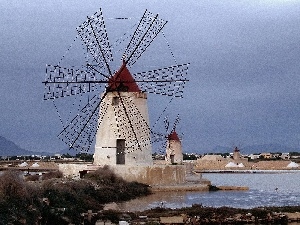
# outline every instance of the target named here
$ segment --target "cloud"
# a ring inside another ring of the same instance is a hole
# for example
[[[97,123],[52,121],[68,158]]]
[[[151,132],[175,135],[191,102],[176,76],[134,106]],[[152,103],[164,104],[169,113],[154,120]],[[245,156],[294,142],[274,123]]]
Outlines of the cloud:
[[[77,2],[69,1],[50,1],[44,2],[29,0],[26,4],[15,1],[5,1],[0,3],[3,10],[0,19],[0,38],[1,78],[0,101],[1,109],[0,124],[0,134],[31,150],[49,150],[58,149],[64,146],[55,138],[61,127],[56,111],[52,104],[42,102],[45,64],[55,64],[60,60],[76,36],[75,28],[89,15],[102,8],[112,40],[124,31],[114,33],[115,17],[132,17],[130,21],[118,21],[118,30],[127,22],[132,23],[141,16],[146,8],[169,21],[163,30],[169,45],[178,63],[191,63],[189,73],[189,82],[185,89],[184,98],[170,107],[170,113],[181,115],[181,128],[184,133],[184,143],[187,151],[205,150],[218,145],[228,145],[232,142],[243,142],[247,144],[258,144],[276,142],[282,144],[296,145],[299,133],[298,122],[300,93],[299,89],[300,55],[299,39],[300,35],[299,21],[300,1],[269,1],[265,0],[245,1],[194,0],[184,1],[152,1],[148,2],[130,1],[123,7],[124,3],[120,1],[101,3],[94,1]],[[154,67],[174,64],[172,57],[167,57],[164,38],[158,37],[157,42],[153,44],[154,50],[149,49],[150,56],[145,56],[137,71],[146,71],[148,66]],[[154,122],[160,112],[151,109],[150,119]],[[149,98],[149,104],[155,104],[155,99]],[[167,104],[169,100],[162,100],[162,107]]]

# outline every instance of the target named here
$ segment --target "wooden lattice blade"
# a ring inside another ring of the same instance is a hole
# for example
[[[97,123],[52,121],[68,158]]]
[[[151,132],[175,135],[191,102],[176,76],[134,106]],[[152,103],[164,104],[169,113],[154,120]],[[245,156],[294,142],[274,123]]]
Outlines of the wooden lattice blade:
[[[150,12],[146,10],[129,43],[123,55],[125,59],[128,66],[132,66],[148,47],[165,25],[168,22],[159,18],[158,15],[155,15]]]
[[[89,53],[101,68],[106,68],[107,71],[103,73],[106,74],[113,75],[110,69],[109,62],[113,61],[113,58],[109,41],[101,9],[94,14],[94,15],[90,17],[76,29],[79,35],[86,46]]]
[[[148,93],[153,93],[163,95],[178,97],[182,97],[184,87],[186,82],[188,81],[186,77],[187,77],[188,68],[189,64],[182,64],[180,65],[176,65],[160,69],[153,70],[134,74],[135,80],[138,84],[140,88],[144,91]]]
[[[101,80],[97,79],[98,75],[96,72],[89,70],[82,70],[69,68],[65,68],[58,66],[46,65],[46,77],[44,82],[45,86],[44,96],[44,100],[53,99],[74,95],[95,91],[100,91],[100,86],[99,84],[103,83],[107,83],[107,80]]]
[[[165,141],[166,137],[165,139],[165,134],[160,133],[156,132],[151,132],[151,143],[153,143]]]
[[[71,121],[63,130],[58,136],[62,141],[66,143],[69,147],[81,151],[87,151],[89,150],[94,139],[98,128],[98,124],[102,117],[103,117],[103,113],[99,113],[100,104],[105,96],[101,98],[97,95],[90,99],[90,100],[78,113]]]

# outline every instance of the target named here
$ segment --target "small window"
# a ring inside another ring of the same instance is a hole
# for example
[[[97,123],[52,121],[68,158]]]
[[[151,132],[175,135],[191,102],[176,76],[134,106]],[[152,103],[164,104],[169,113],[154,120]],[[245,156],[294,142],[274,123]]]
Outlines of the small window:
[[[113,107],[114,106],[119,104],[119,97],[113,97],[112,102]]]
[[[117,144],[116,142],[117,147],[116,152],[116,164],[123,164],[124,166],[125,162],[125,139],[117,139]]]

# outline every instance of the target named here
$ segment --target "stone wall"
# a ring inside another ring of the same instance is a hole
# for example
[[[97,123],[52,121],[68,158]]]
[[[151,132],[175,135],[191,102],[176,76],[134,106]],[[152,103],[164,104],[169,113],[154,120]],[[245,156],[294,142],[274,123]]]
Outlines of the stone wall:
[[[59,164],[58,165],[59,169],[63,174],[65,177],[74,178],[79,178],[80,176],[80,171],[91,171],[96,170],[101,167],[97,166],[92,165],[94,164],[90,164],[84,163],[86,164],[72,163],[61,163]]]
[[[128,181],[136,181],[142,183],[150,185],[170,185],[181,184],[185,183],[186,173],[186,166],[182,165],[165,165],[143,166],[134,166],[119,165],[115,166],[109,166],[115,173],[123,178]],[[74,178],[80,178],[80,171],[90,171],[97,170],[101,166],[96,166],[92,164],[79,164],[71,163],[69,164],[59,164],[59,171],[63,172],[64,176]]]
[[[129,167],[127,166],[120,165],[113,167],[111,167],[115,172],[117,174],[129,181],[136,181],[147,184],[152,185],[170,185],[181,184],[185,183],[186,173],[186,167],[183,165],[163,165],[143,166]]]

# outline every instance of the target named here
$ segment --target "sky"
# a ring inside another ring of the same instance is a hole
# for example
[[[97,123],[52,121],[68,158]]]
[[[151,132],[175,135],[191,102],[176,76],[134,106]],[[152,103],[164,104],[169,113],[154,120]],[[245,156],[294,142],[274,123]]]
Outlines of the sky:
[[[216,146],[279,144],[298,148],[300,144],[300,22],[300,0],[188,0],[184,1],[172,0],[156,0],[104,1],[88,0],[84,1],[34,0],[21,1],[17,0],[0,0],[0,135],[14,142],[26,150],[56,152],[67,147],[57,137],[62,128],[58,114],[52,102],[43,100],[45,72],[46,64],[56,65],[64,55],[76,36],[76,28],[101,7],[109,34],[113,37],[117,36],[132,23],[140,18],[146,9],[168,21],[163,31],[165,38],[158,36],[153,45],[145,55],[137,71],[147,71],[146,64],[150,69],[156,66],[173,65],[175,59],[169,54],[167,58],[155,45],[173,54],[178,64],[190,63],[188,74],[189,81],[184,90],[184,98],[175,99],[167,110],[171,122],[180,114],[180,122],[176,128],[182,139],[184,152],[209,152]],[[169,101],[150,95],[149,100],[150,121],[154,123]],[[114,19],[118,17],[126,17],[131,19],[122,21]],[[75,64],[78,60],[76,54],[71,57]],[[67,112],[71,109],[67,107],[61,111]]]

